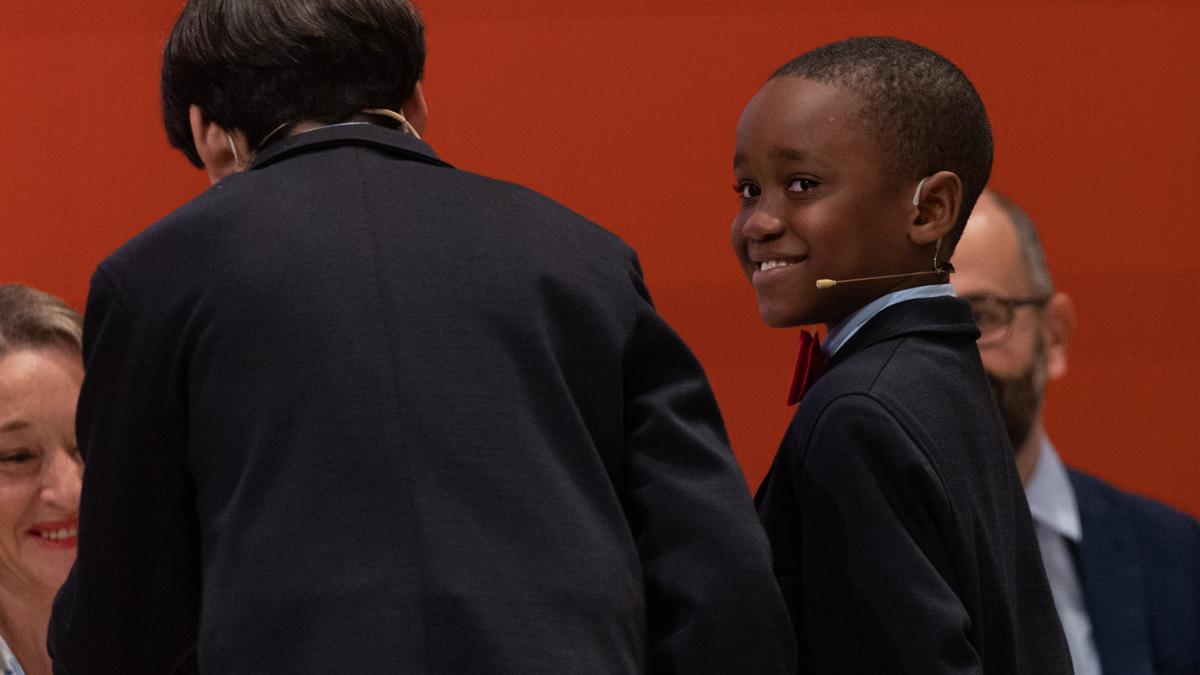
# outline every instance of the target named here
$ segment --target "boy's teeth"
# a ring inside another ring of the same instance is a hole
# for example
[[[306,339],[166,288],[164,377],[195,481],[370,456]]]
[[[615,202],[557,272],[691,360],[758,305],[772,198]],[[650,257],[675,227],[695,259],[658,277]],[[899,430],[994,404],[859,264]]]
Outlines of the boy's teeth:
[[[760,266],[760,271],[766,271],[780,267],[786,266],[790,264],[789,262],[776,260],[769,261],[764,261]]]

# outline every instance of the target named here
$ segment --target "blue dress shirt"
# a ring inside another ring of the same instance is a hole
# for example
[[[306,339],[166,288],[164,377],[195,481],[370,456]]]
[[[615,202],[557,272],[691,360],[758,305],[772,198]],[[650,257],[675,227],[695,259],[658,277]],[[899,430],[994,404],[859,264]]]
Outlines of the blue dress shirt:
[[[1043,434],[1040,440],[1040,455],[1034,471],[1026,487],[1026,493],[1052,594],[1067,639],[1076,675],[1097,675],[1101,673],[1100,660],[1071,546],[1080,546],[1083,536],[1079,509],[1067,470],[1047,437]]]

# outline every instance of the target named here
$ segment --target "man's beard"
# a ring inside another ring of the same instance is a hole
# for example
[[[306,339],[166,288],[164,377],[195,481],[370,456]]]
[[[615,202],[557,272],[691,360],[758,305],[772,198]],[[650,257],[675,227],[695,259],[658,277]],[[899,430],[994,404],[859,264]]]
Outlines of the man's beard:
[[[988,377],[1013,450],[1019,452],[1029,437],[1040,412],[1043,400],[1045,380],[1045,342],[1039,337],[1036,344],[1034,357],[1026,370],[1015,377],[1009,378],[999,378],[989,373]]]

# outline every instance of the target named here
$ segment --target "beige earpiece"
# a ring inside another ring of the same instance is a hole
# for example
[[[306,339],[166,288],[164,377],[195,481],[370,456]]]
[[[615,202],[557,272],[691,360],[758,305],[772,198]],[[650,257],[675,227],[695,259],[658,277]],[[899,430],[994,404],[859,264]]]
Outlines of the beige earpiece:
[[[369,114],[379,115],[391,118],[399,123],[404,131],[412,135],[419,140],[421,138],[418,132],[402,113],[383,108],[376,108],[372,109],[364,109],[362,112]]]
[[[241,159],[232,136],[227,131],[226,133],[228,144],[235,161],[235,166],[238,168],[243,168],[244,164]]]
[[[928,177],[921,179],[916,188],[913,198],[912,202],[913,206],[919,206],[921,194],[922,189],[924,184]]]

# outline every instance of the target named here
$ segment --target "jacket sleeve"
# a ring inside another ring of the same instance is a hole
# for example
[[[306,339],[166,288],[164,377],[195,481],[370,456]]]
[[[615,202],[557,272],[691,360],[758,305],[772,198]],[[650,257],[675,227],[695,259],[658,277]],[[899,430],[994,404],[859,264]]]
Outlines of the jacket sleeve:
[[[186,432],[181,398],[170,373],[179,345],[169,339],[152,336],[145,323],[132,311],[101,267],[93,277],[85,316],[84,355],[86,370],[77,417],[77,437],[85,464],[81,502],[77,562],[55,600],[48,641],[56,673],[178,672],[194,669],[193,650],[198,614],[198,531],[193,504],[193,487],[185,461]]]
[[[626,413],[626,465],[623,500],[642,561],[648,611],[651,672],[727,672],[772,673],[794,672],[795,646],[785,607],[771,568],[769,545],[757,519],[744,478],[730,450],[716,403],[700,366],[686,346],[655,311],[635,267],[635,327],[624,366]]]
[[[918,444],[884,407],[868,396],[852,395],[835,399],[821,413],[804,450],[790,455],[802,459],[790,472],[802,497],[798,515],[800,532],[797,589],[797,622],[803,626],[808,658],[819,672],[982,673],[981,660],[970,641],[971,618],[952,585],[953,565],[944,537],[953,510],[944,488]]]

